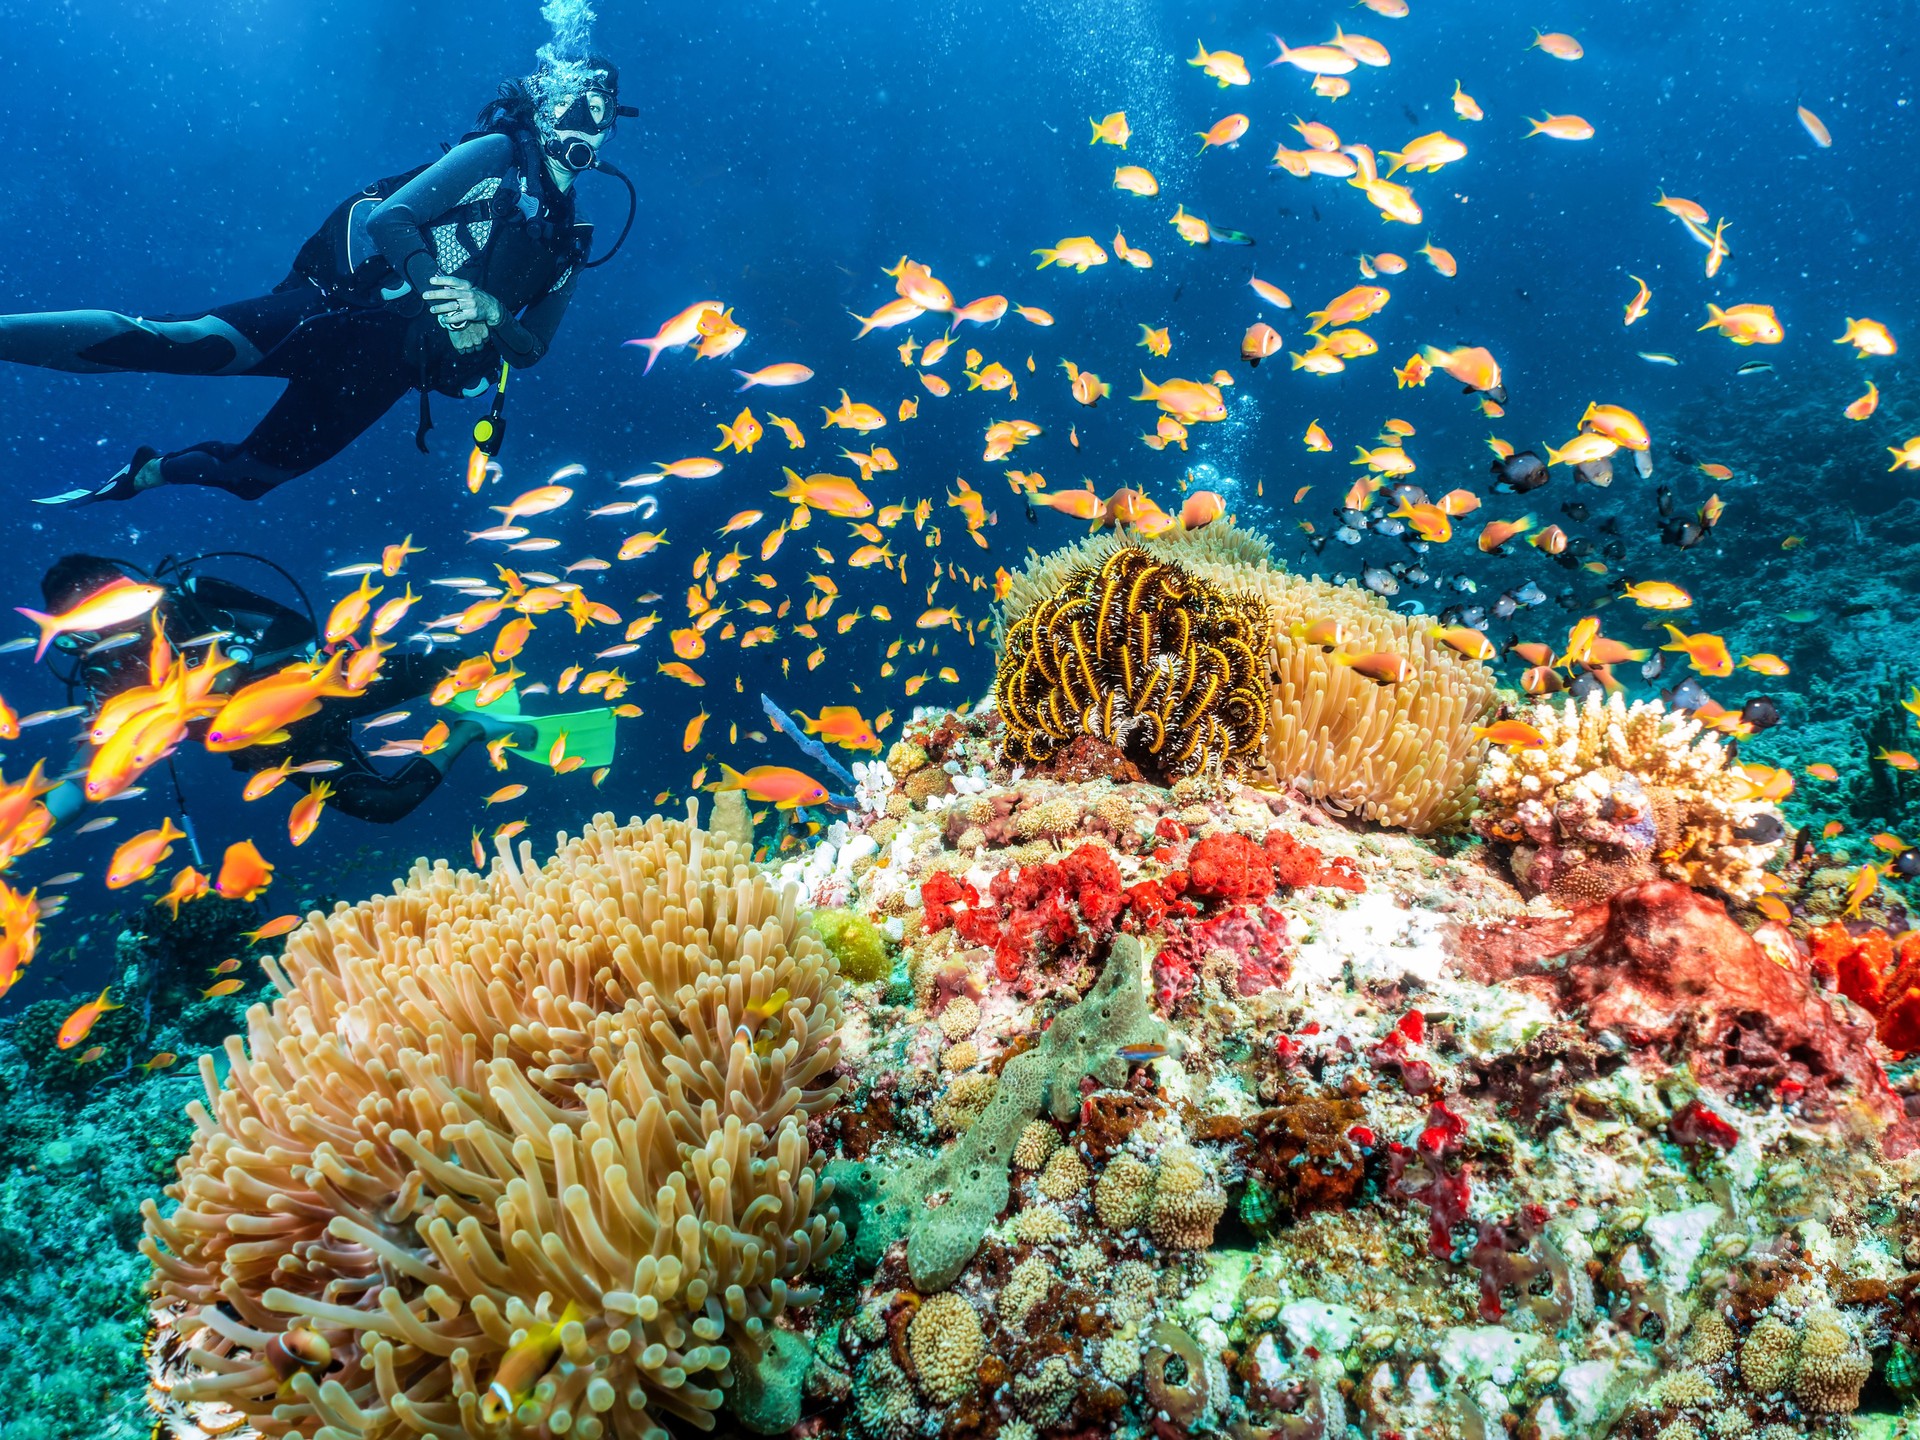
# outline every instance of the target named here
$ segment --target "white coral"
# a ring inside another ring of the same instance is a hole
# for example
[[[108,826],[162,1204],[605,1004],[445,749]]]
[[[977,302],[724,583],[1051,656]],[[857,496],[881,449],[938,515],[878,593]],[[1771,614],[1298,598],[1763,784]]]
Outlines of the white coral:
[[[1752,843],[1736,833],[1763,815],[1779,816],[1772,804],[1753,798],[1754,784],[1732,761],[1726,747],[1689,712],[1669,709],[1657,699],[1627,703],[1619,694],[1536,703],[1524,718],[1542,734],[1545,744],[1531,749],[1494,749],[1481,770],[1478,789],[1482,812],[1475,826],[1493,837],[1545,845],[1611,840],[1607,832],[1624,824],[1638,805],[1651,805],[1659,826],[1657,861],[1663,874],[1696,886],[1714,886],[1736,900],[1749,901],[1761,894],[1763,868],[1782,842]]]

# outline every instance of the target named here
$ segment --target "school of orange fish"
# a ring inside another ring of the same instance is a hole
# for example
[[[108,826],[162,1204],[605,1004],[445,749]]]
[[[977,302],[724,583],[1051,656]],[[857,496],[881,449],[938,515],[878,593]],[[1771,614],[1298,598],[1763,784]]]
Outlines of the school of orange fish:
[[[451,645],[491,630],[487,647],[452,664],[429,700],[437,708],[464,694],[482,707],[507,692],[598,695],[629,719],[643,715],[621,663],[642,654],[669,584],[639,594],[636,614],[590,598],[574,575],[647,573],[671,542],[667,527],[617,536],[621,518],[657,519],[656,485],[696,486],[725,472],[734,491],[765,485],[770,501],[735,513],[690,561],[682,623],[666,631],[673,658],[634,662],[699,689],[732,649],[781,646],[781,675],[819,670],[832,639],[891,626],[873,675],[830,672],[855,698],[803,717],[808,733],[849,751],[878,752],[892,709],[864,718],[868,689],[912,699],[930,682],[960,683],[953,665],[937,665],[941,641],[976,644],[1011,576],[993,553],[997,512],[969,480],[909,499],[907,468],[879,434],[911,427],[923,403],[975,406],[984,450],[1018,502],[1150,537],[1220,519],[1227,500],[1179,479],[1180,504],[1168,511],[1143,488],[1053,487],[1017,453],[1060,430],[1052,415],[1111,401],[1114,385],[1072,357],[1042,363],[1024,345],[1056,322],[1048,310],[994,293],[962,303],[927,263],[904,256],[883,271],[894,292],[857,321],[855,340],[898,329],[904,394],[856,399],[843,387],[810,426],[805,408],[764,398],[816,381],[809,365],[787,360],[733,372],[746,399],[711,451],[652,465],[598,497],[577,464],[499,505],[467,543],[505,549],[490,573],[432,580],[469,603],[427,621],[410,639]],[[88,719],[80,775],[91,803],[127,793],[145,771],[192,738],[216,752],[272,742],[331,698],[362,693],[401,639],[394,633],[422,598],[403,577],[416,548],[410,536],[332,575],[359,581],[328,613],[321,656],[222,695],[213,683],[229,665],[215,641],[195,664],[152,623],[147,684],[115,696]],[[1425,214],[1411,186],[1392,177],[1429,175],[1468,159],[1467,142],[1438,130],[1376,152],[1318,120],[1297,119],[1271,165],[1308,183],[1345,182],[1391,223],[1419,226]],[[1466,488],[1430,500],[1414,483],[1413,425],[1391,416],[1357,454],[1344,508],[1366,513],[1381,496],[1425,545],[1452,544],[1455,521],[1486,503]],[[1409,260],[1384,250],[1359,257],[1361,281],[1310,312],[1291,365],[1309,386],[1381,351],[1362,325],[1382,315]],[[1133,401],[1154,407],[1144,447],[1187,451],[1196,429],[1228,419],[1236,348],[1227,336],[1196,378],[1141,376]],[[1549,695],[1583,674],[1616,689],[1612,667],[1650,653],[1603,634],[1598,615],[1573,624],[1564,643],[1510,643],[1525,694]],[[1330,105],[1392,60],[1381,41],[1337,27],[1330,42],[1278,48],[1268,67]],[[1582,476],[1622,451],[1648,476],[1651,436],[1632,410],[1596,400],[1544,462]],[[1391,371],[1397,392],[1443,374],[1462,385],[1489,419],[1503,415],[1502,367],[1485,345],[1425,342]],[[699,300],[632,345],[646,351],[645,374],[666,354],[692,349],[694,363],[730,356],[749,336],[725,301]],[[826,800],[826,786],[797,768],[698,765],[688,788],[743,789],[750,800],[791,811]],[[44,760],[0,788],[0,872],[45,840],[53,821],[40,799],[53,785]],[[216,875],[181,868],[159,900],[173,909],[208,893],[252,900],[271,883],[274,866],[248,840],[230,847]],[[41,639],[131,623],[152,612],[162,592],[128,579],[55,616],[32,613]],[[0,994],[19,977],[59,899],[17,890],[0,874]],[[564,544],[526,525],[578,502],[607,527],[612,560],[582,554],[554,572],[514,567]],[[1086,234],[1035,247],[1039,270],[1083,277],[1113,259],[1149,271],[1155,260],[1117,225],[1109,248]],[[516,667],[538,621],[615,638],[545,683]],[[1281,352],[1289,294],[1256,274],[1237,358],[1251,368]],[[104,878],[115,889],[151,879],[182,835],[169,819],[118,846]],[[1768,303],[1706,304],[1704,325],[1738,346],[1783,344],[1786,331]],[[1706,250],[1705,279],[1728,257],[1727,224],[1694,201],[1659,193],[1655,201]],[[1666,624],[1667,645],[1703,678],[1731,677],[1737,666],[1724,637]],[[1566,549],[1565,533],[1525,515],[1485,521],[1474,543],[1491,554],[1520,539],[1549,556]],[[1195,99],[1255,82],[1243,55],[1198,46]],[[1152,224],[1161,186],[1148,164],[1125,163],[1112,172],[1117,205]],[[1303,632],[1385,685],[1411,678],[1405,657],[1349,654],[1335,620]],[[1684,612],[1695,602],[1679,584],[1647,577],[1625,582],[1618,598],[1654,612]],[[1164,221],[1193,248],[1251,243],[1178,205]],[[1875,319],[1846,317],[1842,342],[1867,359],[1895,354],[1895,338]],[[330,790],[320,779],[304,788],[287,819],[292,845],[314,834]],[[69,1016],[55,1043],[74,1049],[114,1004],[107,990]],[[1596,133],[1578,114],[1530,118],[1528,135],[1577,144]],[[1202,154],[1249,138],[1250,117],[1234,111],[1196,132]],[[1506,658],[1481,629],[1435,626],[1443,643],[1482,661]],[[1089,145],[1127,150],[1133,134],[1124,110],[1093,120]],[[374,755],[430,754],[448,739],[443,720],[418,737],[388,740]],[[1796,784],[1791,773],[1747,765],[1753,798],[1783,799]],[[1540,733],[1511,717],[1478,732],[1491,745],[1538,746]],[[476,448],[465,471],[468,492],[493,494],[503,468]],[[1578,62],[1585,52],[1573,35],[1535,32],[1531,45],[1555,61]],[[1731,737],[1751,733],[1743,714],[1705,700],[1695,715]],[[976,571],[943,551],[946,512],[958,512],[952,531],[986,553]],[[1440,278],[1455,278],[1463,262],[1428,236],[1415,251]],[[1849,899],[1854,912],[1888,873],[1891,861],[1861,866]],[[284,764],[253,776],[244,798],[258,800],[303,768]],[[1480,104],[1456,81],[1449,103],[1462,123],[1493,124]],[[1154,361],[1171,360],[1170,330],[1142,324],[1139,344]],[[1871,419],[1880,395],[1872,383],[1840,411],[1852,423]],[[1920,471],[1920,435],[1888,448],[1895,468]],[[1653,292],[1632,275],[1625,326],[1647,315]],[[680,737],[689,756],[709,741],[704,705]],[[1736,663],[1766,677],[1788,673],[1778,655],[1755,653]],[[1796,117],[1818,148],[1834,143],[1820,118],[1801,106]],[[1316,419],[1303,433],[1308,453],[1332,453],[1333,439]],[[0,702],[0,738],[15,741],[30,723]],[[562,739],[546,759],[558,775],[581,767]],[[1408,0],[1361,0],[1380,18],[1406,17]],[[1020,400],[1022,370],[1037,419],[999,417]],[[517,801],[528,787],[509,783],[484,797],[485,808]],[[1875,760],[1905,770],[1920,768],[1910,751],[1882,749]],[[285,915],[249,938],[272,939],[297,922]],[[509,740],[487,746],[490,764],[504,771]],[[1710,530],[1724,507],[1714,496],[1697,522]],[[1808,778],[1836,782],[1834,766],[1811,764]],[[1065,438],[1062,461],[1082,443],[1070,419]],[[1883,853],[1908,848],[1896,836],[1873,837]],[[210,996],[240,990],[236,977],[215,980]],[[367,723],[375,729],[411,718],[397,711]],[[1772,894],[1760,903],[1783,921],[1786,907]],[[799,454],[834,449],[816,470]],[[1496,436],[1487,442],[1503,461],[1515,450]],[[526,825],[512,819],[493,832],[509,839]],[[774,568],[804,551],[799,575]],[[729,719],[726,744],[737,747],[743,727]],[[1903,706],[1920,721],[1920,689]]]

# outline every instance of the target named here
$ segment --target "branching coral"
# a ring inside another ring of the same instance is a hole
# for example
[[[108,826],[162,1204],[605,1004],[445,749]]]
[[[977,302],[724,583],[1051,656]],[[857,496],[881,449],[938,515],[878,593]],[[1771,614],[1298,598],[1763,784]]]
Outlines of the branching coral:
[[[1276,778],[1318,800],[1366,819],[1426,834],[1462,824],[1470,810],[1482,746],[1470,733],[1494,705],[1495,680],[1483,663],[1465,658],[1429,636],[1430,624],[1397,613],[1364,589],[1290,574],[1271,563],[1266,543],[1257,535],[1222,520],[1195,532],[1124,542],[1155,560],[1181,567],[1198,582],[1263,607],[1267,698],[1264,762]],[[1098,570],[1118,552],[1119,541],[1099,536],[1049,555],[1034,557],[1013,583],[1002,609],[1001,626],[1007,638],[1048,598],[1058,593],[1083,566]],[[1332,647],[1308,639],[1339,635],[1338,647],[1349,654],[1387,653],[1406,657],[1409,678],[1384,685],[1339,662]]]
[[[1097,567],[1083,565],[1009,627],[1000,654],[994,694],[1007,728],[1005,756],[1014,763],[1039,763],[1079,735],[1094,735],[1117,748],[1146,773],[1169,781],[1199,772],[1238,768],[1259,752],[1266,721],[1263,657],[1265,620],[1258,607],[1216,589],[1175,563],[1157,559],[1138,546],[1115,547]]]
[[[224,1400],[263,1432],[341,1440],[408,1435],[662,1437],[666,1415],[709,1429],[729,1387],[745,1420],[784,1429],[799,1400],[768,1393],[790,1375],[793,1345],[773,1327],[788,1306],[813,1300],[796,1282],[843,1238],[820,1183],[805,1124],[836,1101],[840,980],[788,887],[777,891],[737,845],[660,818],[622,828],[603,816],[541,866],[503,850],[489,877],[420,864],[394,894],[310,918],[269,970],[280,996],[248,1012],[248,1037],[228,1040],[226,1080],[202,1060],[208,1097],[165,1215],[149,1204],[145,1248],[197,1375],[174,1389],[174,1401]]]
[[[1480,776],[1479,793],[1483,809],[1473,822],[1480,834],[1512,845],[1511,867],[1524,888],[1564,902],[1595,902],[1626,886],[1664,876],[1700,888],[1717,888],[1734,900],[1752,900],[1761,893],[1763,868],[1785,835],[1774,806],[1756,797],[1757,787],[1734,767],[1717,736],[1704,735],[1698,721],[1657,701],[1636,701],[1629,708],[1617,693],[1603,701],[1596,693],[1582,702],[1536,703],[1524,717],[1545,739],[1537,748],[1496,750]]]

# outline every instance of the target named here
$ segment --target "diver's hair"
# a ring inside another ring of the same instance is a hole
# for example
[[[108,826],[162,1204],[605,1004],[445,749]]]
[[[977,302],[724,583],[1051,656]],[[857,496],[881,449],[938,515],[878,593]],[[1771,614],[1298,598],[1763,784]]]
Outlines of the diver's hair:
[[[43,575],[41,586],[45,602],[51,611],[59,612],[114,579],[126,577],[126,572],[119,563],[107,558],[81,553],[63,555]]]
[[[505,125],[523,127],[529,131],[537,130],[537,107],[527,79],[509,79],[500,84],[497,96],[479,112],[475,124],[477,130],[486,131],[500,130]]]

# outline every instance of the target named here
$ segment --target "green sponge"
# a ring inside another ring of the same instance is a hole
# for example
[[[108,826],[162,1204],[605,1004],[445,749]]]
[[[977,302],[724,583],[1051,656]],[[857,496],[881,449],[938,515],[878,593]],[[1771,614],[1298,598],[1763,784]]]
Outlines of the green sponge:
[[[885,938],[876,926],[862,915],[846,909],[824,909],[814,913],[812,923],[814,931],[838,961],[840,974],[856,983],[867,983],[887,978],[893,969]]]
[[[1008,1168],[1020,1130],[1044,1110],[1060,1121],[1072,1116],[1080,1102],[1080,1080],[1089,1076],[1109,1088],[1123,1085],[1130,1067],[1119,1052],[1128,1046],[1163,1043],[1167,1030],[1147,1003],[1142,977],[1143,951],[1137,936],[1116,935],[1102,973],[1082,1000],[1059,1015],[1034,1047],[1007,1062],[984,1113],[952,1145],[935,1157],[885,1168],[873,1161],[834,1161],[827,1168],[844,1221],[850,1212],[855,1261],[873,1267],[893,1241],[906,1237],[908,1266],[915,1288],[926,1294],[946,1288],[959,1275],[1008,1201],[1010,1190]],[[946,1203],[929,1208],[928,1197],[947,1191]]]

